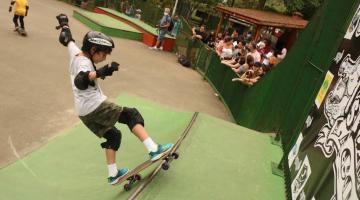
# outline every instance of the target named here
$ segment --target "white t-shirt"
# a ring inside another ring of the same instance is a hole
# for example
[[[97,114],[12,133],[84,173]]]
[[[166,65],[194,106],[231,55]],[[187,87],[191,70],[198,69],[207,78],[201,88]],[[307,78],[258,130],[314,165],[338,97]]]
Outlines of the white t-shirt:
[[[260,62],[261,61],[261,57],[260,53],[256,50],[254,52],[250,52],[246,55],[251,55],[254,59],[255,64],[256,62]]]
[[[287,49],[285,48],[283,48],[281,52],[282,53],[277,56],[279,59],[284,59],[287,53]]]
[[[70,58],[70,66],[69,70],[70,74],[70,78],[74,96],[75,110],[79,116],[84,116],[90,113],[96,109],[101,103],[107,99],[107,98],[103,93],[96,80],[94,80],[95,86],[89,85],[87,89],[83,90],[78,89],[74,84],[74,80],[77,74],[82,71],[84,72],[89,71],[96,71],[90,59],[84,56],[75,56],[81,52],[74,42],[70,42],[68,45],[69,54]]]

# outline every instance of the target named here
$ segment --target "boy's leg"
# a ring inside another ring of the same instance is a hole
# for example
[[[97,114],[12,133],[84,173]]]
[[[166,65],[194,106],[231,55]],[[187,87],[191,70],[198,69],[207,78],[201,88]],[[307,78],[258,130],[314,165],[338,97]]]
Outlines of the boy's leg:
[[[153,46],[148,48],[153,49],[158,49],[158,47],[160,43],[159,39],[157,39],[156,44]]]
[[[163,154],[170,150],[173,145],[172,144],[168,144],[160,145],[156,144],[151,138],[144,127],[144,120],[139,112],[136,108],[130,108],[124,107],[119,117],[119,122],[125,124],[127,124],[132,133],[138,137],[140,141],[142,141],[144,145],[147,149],[149,151],[149,155],[151,160],[156,160],[160,158]]]
[[[18,26],[18,18],[19,16],[15,14],[14,13],[13,22],[15,26],[15,30],[17,30]]]
[[[114,184],[123,176],[130,171],[126,168],[118,169],[116,163],[116,152],[119,148],[121,143],[121,132],[114,127],[113,128],[109,130],[105,133],[103,137],[107,140],[103,143],[101,145],[105,150],[106,160],[109,174],[108,181],[110,184]]]
[[[161,48],[162,51],[164,44],[165,40],[162,40],[159,48]]]
[[[110,165],[116,163],[116,151],[112,149],[105,149],[106,159],[108,165]]]
[[[24,16],[19,16],[20,25],[23,30],[25,30],[24,25]]]
[[[148,134],[145,129],[144,126],[143,126],[140,124],[136,124],[131,131],[138,137],[141,142],[143,142],[149,137]]]
[[[156,151],[157,149],[157,145],[156,143],[152,141],[144,127],[144,119],[136,108],[130,108],[124,107],[119,117],[119,122],[127,125],[133,134],[138,137],[139,140],[144,143],[149,152],[152,151]]]

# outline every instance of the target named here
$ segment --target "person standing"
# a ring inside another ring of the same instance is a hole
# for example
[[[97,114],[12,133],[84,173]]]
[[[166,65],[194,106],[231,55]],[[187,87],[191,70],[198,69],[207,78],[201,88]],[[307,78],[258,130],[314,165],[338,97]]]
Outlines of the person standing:
[[[163,48],[164,41],[166,34],[171,23],[170,10],[169,8],[165,8],[163,17],[162,18],[157,26],[157,27],[159,31],[158,37],[156,43],[153,47],[149,47],[150,49],[157,50],[162,50]]]
[[[26,16],[27,16],[29,8],[28,1],[26,0],[12,0],[9,8],[9,12],[13,11],[12,10],[12,6],[15,5],[15,8],[13,20],[15,27],[14,31],[18,31],[19,30],[19,26],[18,21],[20,22],[20,27],[22,31],[25,31],[24,18]]]
[[[171,31],[170,35],[176,38],[182,28],[182,22],[179,18],[178,15],[174,16],[173,19],[174,25],[172,30]]]

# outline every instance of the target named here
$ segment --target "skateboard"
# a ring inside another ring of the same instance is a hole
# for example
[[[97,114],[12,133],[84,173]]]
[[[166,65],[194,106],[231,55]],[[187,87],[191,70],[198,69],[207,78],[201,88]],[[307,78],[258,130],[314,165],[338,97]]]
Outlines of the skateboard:
[[[197,117],[199,113],[195,112],[190,122],[171,149],[156,161],[147,160],[126,174],[125,176],[121,177],[115,185],[118,185],[126,181],[128,181],[129,182],[124,185],[124,191],[129,191],[135,183],[141,180],[142,178],[140,174],[139,173],[156,162],[161,161],[161,168],[164,170],[168,170],[170,166],[170,164],[174,159],[178,159],[179,155],[177,151],[180,145],[185,138],[188,134]],[[155,171],[159,171],[156,168]]]
[[[148,160],[142,163],[138,166],[119,179],[115,185],[118,185],[126,181],[129,181],[125,184],[124,185],[124,190],[127,191],[131,190],[131,189],[134,184],[142,179],[141,175],[139,173],[148,167],[155,163],[159,161],[165,161],[162,163],[162,167],[164,170],[168,170],[169,168],[169,164],[168,162],[173,159],[177,159],[179,156],[179,154],[171,150],[174,149],[175,145],[172,148],[158,159],[154,161]]]
[[[23,29],[22,28],[18,28],[17,31],[21,36],[27,36],[27,32]]]

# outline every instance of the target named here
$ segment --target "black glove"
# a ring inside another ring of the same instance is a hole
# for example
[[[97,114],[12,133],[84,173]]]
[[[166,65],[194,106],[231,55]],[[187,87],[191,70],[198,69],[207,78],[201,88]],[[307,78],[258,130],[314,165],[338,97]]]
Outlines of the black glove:
[[[63,29],[62,27],[59,37],[59,42],[65,46],[67,46],[70,41],[74,41],[75,43],[75,41],[72,37],[72,35],[70,29],[68,27],[64,27]]]
[[[69,27],[68,22],[69,22],[68,17],[64,14],[60,14],[56,16],[57,19],[59,23],[59,26],[57,26],[57,29],[63,28],[65,26]]]
[[[108,64],[101,68],[97,70],[96,71],[96,75],[98,78],[105,79],[106,76],[112,76],[112,75],[114,71],[118,71],[118,69],[119,63],[115,62],[111,62],[110,66],[110,68]]]
[[[9,12],[13,11],[12,10],[12,6],[9,6]]]

